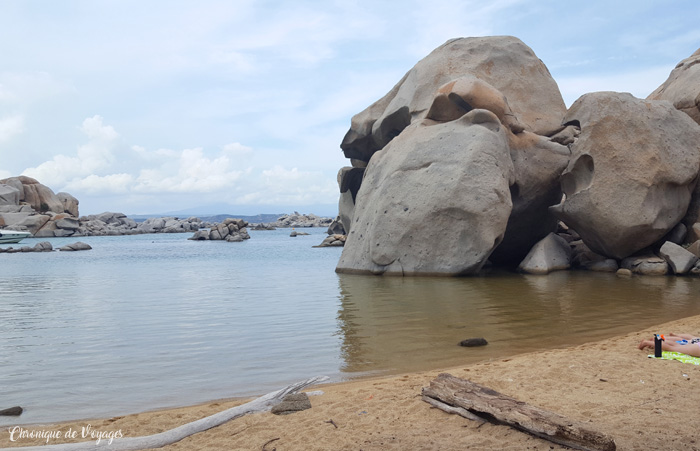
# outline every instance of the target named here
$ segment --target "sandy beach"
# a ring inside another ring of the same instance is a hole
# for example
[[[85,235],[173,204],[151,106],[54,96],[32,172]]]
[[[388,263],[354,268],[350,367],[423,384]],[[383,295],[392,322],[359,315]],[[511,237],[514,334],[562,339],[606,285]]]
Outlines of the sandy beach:
[[[305,391],[322,390],[323,394],[311,396],[312,409],[288,415],[274,415],[268,412],[247,415],[205,432],[197,434],[162,449],[169,450],[419,450],[548,450],[565,448],[502,425],[482,424],[433,408],[421,399],[421,389],[442,372],[474,381],[507,395],[587,424],[590,428],[611,435],[620,450],[700,450],[700,435],[695,417],[700,401],[700,366],[673,361],[649,359],[649,352],[637,350],[638,342],[654,333],[683,332],[700,335],[700,316],[694,316],[633,333],[575,347],[531,353],[454,368],[311,387]],[[77,442],[85,429],[129,437],[158,433],[241,404],[247,400],[234,400],[98,420],[86,420],[52,425],[22,426],[27,431],[78,431],[76,439],[50,439],[49,443]],[[11,439],[10,430],[3,430],[0,436],[0,446],[10,447],[46,444],[46,439]]]

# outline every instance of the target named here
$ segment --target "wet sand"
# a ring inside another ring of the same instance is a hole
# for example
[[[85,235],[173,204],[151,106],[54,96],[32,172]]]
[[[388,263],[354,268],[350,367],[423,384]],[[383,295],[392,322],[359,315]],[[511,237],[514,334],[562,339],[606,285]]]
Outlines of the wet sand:
[[[248,415],[161,449],[168,450],[435,450],[535,450],[568,449],[502,425],[482,424],[433,408],[421,400],[421,389],[441,372],[468,379],[523,401],[585,423],[590,427],[613,437],[619,450],[700,450],[700,434],[696,417],[700,400],[700,366],[647,358],[649,352],[636,349],[639,342],[655,333],[684,332],[700,336],[700,316],[694,316],[633,333],[575,347],[531,353],[452,368],[336,384],[309,387],[306,391],[322,390],[324,394],[311,396],[312,409],[278,417],[268,412]],[[158,433],[241,404],[246,400],[228,400],[170,410],[149,412],[108,419],[77,421],[55,425],[23,426],[26,431],[77,431],[77,439],[51,439],[49,443],[80,442],[83,429],[90,425],[91,430],[131,437]],[[0,432],[0,446],[8,447],[46,444],[46,439],[21,439],[11,442],[8,429]]]

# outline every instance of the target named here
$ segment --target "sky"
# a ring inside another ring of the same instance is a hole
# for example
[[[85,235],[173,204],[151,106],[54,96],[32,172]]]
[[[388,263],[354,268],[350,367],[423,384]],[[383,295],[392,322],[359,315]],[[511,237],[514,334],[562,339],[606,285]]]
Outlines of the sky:
[[[81,215],[112,211],[134,215],[176,212],[250,214],[300,212],[336,216],[338,198],[337,171],[348,163],[339,147],[353,116],[387,93],[414,64],[450,38],[509,34],[523,40],[548,67],[568,106],[586,92],[620,90],[644,98],[665,81],[674,66],[700,48],[700,3],[696,0],[655,1],[635,0],[578,2],[515,0],[306,1],[200,0],[0,0],[0,179],[27,174],[57,192],[67,192],[79,199]]]

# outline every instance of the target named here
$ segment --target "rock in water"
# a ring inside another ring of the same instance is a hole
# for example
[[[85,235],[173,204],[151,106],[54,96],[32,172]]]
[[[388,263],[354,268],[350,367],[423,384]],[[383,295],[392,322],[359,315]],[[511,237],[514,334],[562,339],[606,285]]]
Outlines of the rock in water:
[[[674,274],[686,274],[693,268],[694,264],[698,261],[698,257],[691,252],[676,244],[668,241],[660,247],[659,255],[667,261]]]
[[[92,250],[91,246],[86,243],[82,242],[77,242],[75,243],[63,246],[59,248],[59,251],[73,251]]]
[[[467,347],[475,347],[484,346],[488,344],[487,340],[483,338],[479,337],[481,338],[472,338],[466,339],[460,342],[460,346]]]
[[[520,271],[532,274],[547,274],[550,272],[569,268],[572,251],[567,241],[563,238],[553,233],[551,233],[535,245],[525,258],[518,268]]]
[[[336,271],[350,273],[449,275],[473,274],[480,270],[495,247],[501,242],[512,207],[509,189],[514,177],[506,133],[497,116],[491,111],[476,109],[451,122],[439,123],[429,119],[413,124],[373,157],[366,170],[363,182],[358,193],[352,226]]]
[[[562,187],[567,197],[561,204],[551,207],[552,212],[569,226],[576,230],[589,248],[598,254],[617,259],[622,259],[656,242],[672,229],[685,216],[700,167],[700,127],[686,115],[675,109],[668,102],[641,100],[625,93],[600,92],[584,95],[573,104],[564,118],[564,123],[580,125],[580,137],[571,145],[572,153],[571,161],[562,177]]]
[[[0,416],[18,416],[22,414],[23,410],[23,408],[19,406],[15,406],[13,407],[12,407],[0,410]]]

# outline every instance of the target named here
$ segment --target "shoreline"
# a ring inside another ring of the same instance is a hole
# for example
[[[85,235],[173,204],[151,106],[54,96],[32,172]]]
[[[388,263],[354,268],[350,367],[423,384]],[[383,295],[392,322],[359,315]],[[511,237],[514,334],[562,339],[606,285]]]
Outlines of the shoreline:
[[[287,450],[474,449],[567,449],[504,426],[477,423],[436,409],[421,400],[421,390],[442,371],[468,379],[520,400],[588,424],[591,428],[612,436],[620,449],[700,450],[700,443],[692,416],[700,402],[700,366],[671,361],[648,359],[649,352],[637,350],[638,342],[654,333],[685,332],[700,335],[700,314],[634,332],[576,346],[527,353],[450,368],[387,376],[370,377],[358,380],[308,387],[307,392],[322,390],[324,394],[310,397],[312,409],[278,417],[268,412],[250,414],[160,449],[169,450],[201,450],[259,449],[269,442],[267,449]],[[155,434],[244,403],[248,399],[227,399],[187,407],[150,411],[118,417],[22,427],[33,431],[79,431],[75,440],[49,439],[50,444],[90,440],[89,431],[103,433],[106,441],[109,433],[132,437]],[[0,448],[46,444],[46,440],[24,438],[10,442],[10,433],[6,426],[0,436]],[[80,438],[89,426],[88,438]]]

